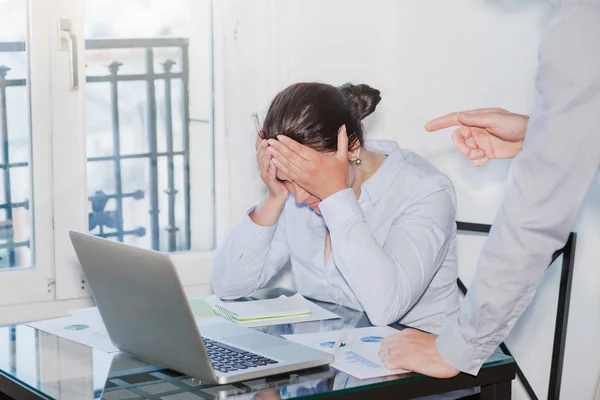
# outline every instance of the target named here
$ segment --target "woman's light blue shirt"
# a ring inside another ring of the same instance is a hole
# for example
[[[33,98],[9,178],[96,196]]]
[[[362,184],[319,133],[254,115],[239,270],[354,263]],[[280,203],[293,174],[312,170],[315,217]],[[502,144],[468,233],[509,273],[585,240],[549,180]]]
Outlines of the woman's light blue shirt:
[[[277,223],[269,227],[258,226],[248,216],[232,231],[217,253],[212,275],[213,290],[220,298],[231,299],[246,296],[263,287],[289,262],[297,292],[307,297],[364,311],[374,325],[385,325],[396,322],[437,333],[447,318],[456,313],[459,303],[457,283],[456,234],[455,216],[456,198],[452,182],[431,164],[411,151],[400,149],[394,141],[366,140],[366,148],[388,155],[383,164],[361,187],[361,193],[358,199],[352,189],[343,190],[320,202],[321,216],[305,205],[297,205],[291,195],[287,200]],[[327,228],[331,235],[332,251],[328,261],[324,263]]]

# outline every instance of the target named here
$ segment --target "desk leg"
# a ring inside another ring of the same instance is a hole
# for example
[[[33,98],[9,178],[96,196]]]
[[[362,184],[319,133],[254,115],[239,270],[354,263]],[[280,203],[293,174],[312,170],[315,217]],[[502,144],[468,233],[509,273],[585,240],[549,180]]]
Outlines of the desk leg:
[[[480,396],[480,400],[511,400],[512,396],[511,385],[511,381],[506,382],[502,382],[481,387]]]

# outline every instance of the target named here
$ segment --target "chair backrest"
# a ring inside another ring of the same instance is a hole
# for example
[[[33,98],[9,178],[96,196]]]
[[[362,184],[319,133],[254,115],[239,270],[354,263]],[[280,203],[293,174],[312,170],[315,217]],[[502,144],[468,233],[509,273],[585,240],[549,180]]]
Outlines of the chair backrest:
[[[551,264],[555,262],[562,254],[562,267],[558,298],[557,316],[556,318],[551,365],[548,394],[548,400],[558,400],[560,397],[560,393],[566,337],[570,302],[577,234],[572,231],[564,247],[560,249],[553,254]],[[491,229],[491,225],[457,221],[457,231],[471,234],[488,234]],[[538,398],[523,372],[517,362],[517,374],[529,396],[533,400],[537,400]],[[463,294],[467,294],[467,288],[459,278],[457,281],[458,286]],[[499,346],[505,354],[512,356],[512,355],[504,342]]]

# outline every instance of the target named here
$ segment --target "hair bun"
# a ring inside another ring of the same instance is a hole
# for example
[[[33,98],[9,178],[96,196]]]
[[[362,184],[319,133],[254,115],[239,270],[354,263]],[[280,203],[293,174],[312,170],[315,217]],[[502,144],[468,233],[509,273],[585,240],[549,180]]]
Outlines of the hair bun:
[[[361,120],[365,118],[374,112],[377,106],[382,99],[380,95],[380,91],[364,84],[354,85],[350,83],[345,83],[338,88],[351,99],[358,111]]]

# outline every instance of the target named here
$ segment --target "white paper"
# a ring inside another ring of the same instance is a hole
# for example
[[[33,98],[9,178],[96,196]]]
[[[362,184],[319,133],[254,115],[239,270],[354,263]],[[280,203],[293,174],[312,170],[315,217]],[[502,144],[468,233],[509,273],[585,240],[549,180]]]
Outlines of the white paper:
[[[304,334],[284,335],[282,336],[288,340],[327,352],[332,353],[332,347],[343,332],[347,334],[346,346],[340,347],[331,366],[350,375],[360,379],[367,379],[408,372],[404,370],[390,370],[385,367],[378,354],[382,339],[399,331],[390,327],[368,327],[366,328],[358,328],[335,331],[321,332]]]
[[[39,330],[100,350],[109,353],[113,353],[119,351],[112,343],[99,315],[92,312],[88,312],[84,314],[29,323],[27,325]]]
[[[252,321],[241,323],[241,325],[248,327],[259,327],[306,322],[328,320],[342,318],[336,314],[331,312],[304,298],[301,294],[298,293],[291,297],[297,304],[310,310],[312,312],[307,315],[296,317],[271,319]],[[205,301],[213,306],[217,304],[223,305],[228,303],[223,302],[216,296],[212,295],[204,298]]]

